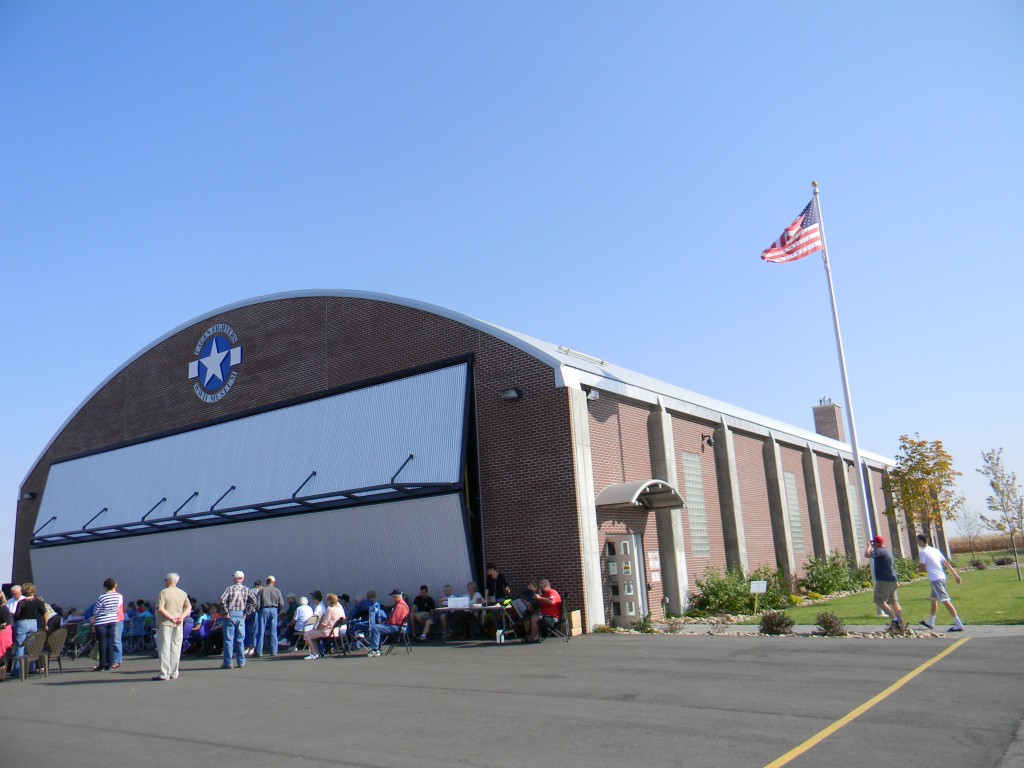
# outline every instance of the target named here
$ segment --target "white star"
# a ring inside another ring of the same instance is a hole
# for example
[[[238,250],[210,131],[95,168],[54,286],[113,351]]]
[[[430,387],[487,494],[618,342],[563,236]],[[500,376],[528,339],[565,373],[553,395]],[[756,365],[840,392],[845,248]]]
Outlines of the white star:
[[[215,336],[211,343],[210,351],[207,357],[199,359],[206,370],[206,374],[204,386],[208,387],[210,380],[215,377],[222,381],[221,366],[224,357],[228,355],[230,350],[218,351],[217,340]]]

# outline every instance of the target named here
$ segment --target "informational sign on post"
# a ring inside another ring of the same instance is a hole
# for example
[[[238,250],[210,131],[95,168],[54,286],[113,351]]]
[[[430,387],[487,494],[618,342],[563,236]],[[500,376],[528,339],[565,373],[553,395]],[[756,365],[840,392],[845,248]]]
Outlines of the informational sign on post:
[[[760,594],[765,594],[767,590],[767,581],[765,580],[750,581],[750,594],[755,595],[754,614],[758,615],[758,599]]]

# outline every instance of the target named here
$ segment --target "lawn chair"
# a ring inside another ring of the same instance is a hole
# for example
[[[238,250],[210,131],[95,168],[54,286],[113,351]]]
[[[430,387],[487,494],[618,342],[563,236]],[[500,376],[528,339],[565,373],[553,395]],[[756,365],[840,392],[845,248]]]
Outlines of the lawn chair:
[[[550,617],[541,616],[540,621],[541,636],[552,636],[562,638],[567,642],[570,640],[571,633],[567,605],[563,597],[561,604],[561,615],[556,621],[552,621]]]
[[[151,650],[155,647],[152,628],[152,618],[147,616],[133,616],[128,624],[122,639],[124,653],[140,653]]]
[[[183,634],[182,637],[181,654],[184,655],[188,651],[191,646],[192,642],[191,636],[194,625],[194,620],[190,617],[183,621],[182,630]]]
[[[73,638],[68,654],[73,659],[77,659],[83,656],[88,656],[96,643],[96,636],[93,626],[89,623],[82,623],[75,626]]]

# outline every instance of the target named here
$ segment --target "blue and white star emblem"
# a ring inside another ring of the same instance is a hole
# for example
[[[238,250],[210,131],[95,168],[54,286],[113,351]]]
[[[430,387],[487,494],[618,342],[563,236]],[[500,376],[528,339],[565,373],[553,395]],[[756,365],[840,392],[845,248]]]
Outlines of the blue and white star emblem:
[[[195,349],[197,359],[189,363],[189,379],[194,380],[193,389],[198,397],[208,403],[217,402],[229,392],[238,374],[233,368],[242,363],[242,348],[238,341],[238,337],[233,329],[225,324],[218,324],[208,329],[201,337]]]

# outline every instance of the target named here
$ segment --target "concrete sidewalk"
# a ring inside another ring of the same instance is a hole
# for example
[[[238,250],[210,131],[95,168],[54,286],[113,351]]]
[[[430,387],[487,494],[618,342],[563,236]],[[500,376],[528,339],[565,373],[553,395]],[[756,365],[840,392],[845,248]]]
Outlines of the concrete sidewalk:
[[[919,624],[908,625],[908,639],[915,639],[938,637],[953,639],[964,637],[975,637],[982,638],[1018,636],[1024,638],[1024,625],[965,625],[964,632],[948,632],[951,625],[947,623],[937,623],[934,632]],[[732,635],[755,636],[760,635],[758,625],[732,624],[720,630],[714,630],[710,624],[689,623],[681,626],[677,633],[692,635]],[[887,624],[880,623],[876,625],[848,625],[847,630],[854,636],[884,637],[894,639],[905,639],[891,634],[887,630]],[[793,629],[794,634],[804,636],[813,636],[821,632],[817,625],[796,625]],[[659,629],[668,634],[668,629],[664,625]]]

